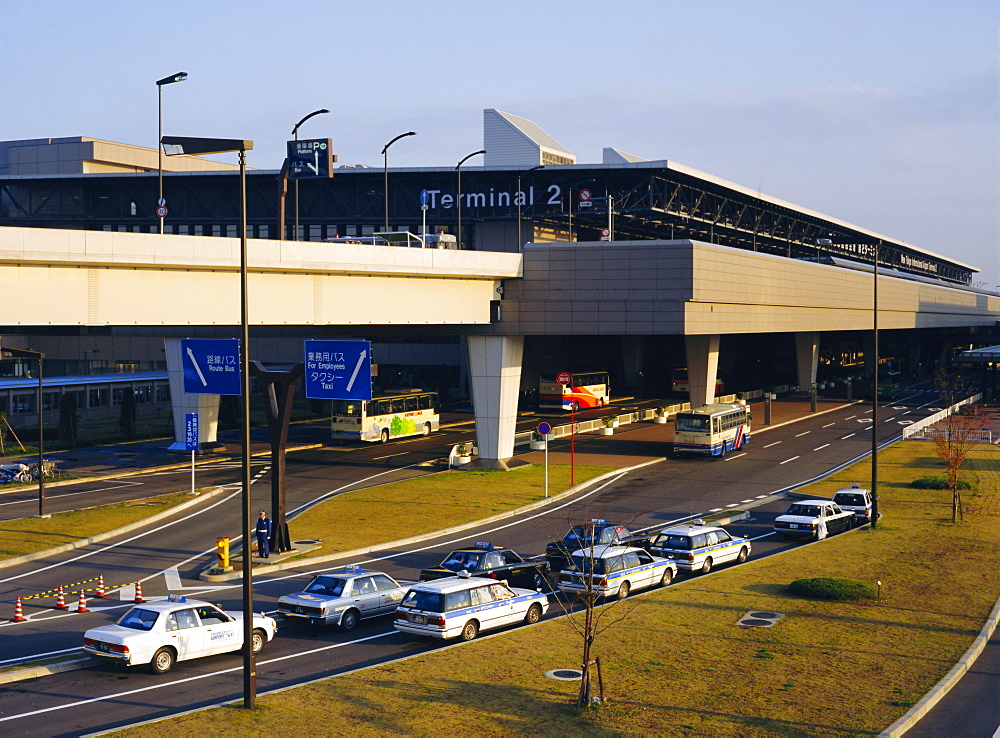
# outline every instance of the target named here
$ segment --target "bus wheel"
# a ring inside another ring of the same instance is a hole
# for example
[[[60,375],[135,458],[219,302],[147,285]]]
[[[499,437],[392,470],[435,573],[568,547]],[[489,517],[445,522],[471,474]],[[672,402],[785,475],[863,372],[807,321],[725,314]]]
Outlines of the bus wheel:
[[[431,424],[432,423],[428,422],[424,424],[423,435],[428,437],[431,433]]]
[[[389,439],[389,430],[387,429],[382,429],[381,434],[381,443],[387,443]]]

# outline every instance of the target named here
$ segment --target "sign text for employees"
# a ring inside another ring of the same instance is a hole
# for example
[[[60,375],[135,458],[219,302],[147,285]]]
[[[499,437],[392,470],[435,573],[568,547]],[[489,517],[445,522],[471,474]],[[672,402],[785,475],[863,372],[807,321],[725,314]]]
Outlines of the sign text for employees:
[[[185,425],[185,450],[198,451],[199,422],[199,417],[198,413],[187,413]]]
[[[367,400],[372,399],[371,384],[371,357],[370,342],[364,341],[332,340],[306,340],[305,345],[305,363],[306,397],[313,399],[344,399]]]
[[[181,346],[184,381],[184,392],[191,394],[241,395],[241,378],[238,339],[181,339]]]

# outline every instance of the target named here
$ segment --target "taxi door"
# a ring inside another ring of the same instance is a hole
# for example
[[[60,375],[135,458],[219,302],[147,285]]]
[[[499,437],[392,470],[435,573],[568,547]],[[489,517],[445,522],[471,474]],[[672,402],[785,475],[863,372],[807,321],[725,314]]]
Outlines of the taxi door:
[[[242,644],[242,622],[232,620],[224,613],[212,606],[203,606],[196,609],[196,613],[200,620],[203,633],[206,655],[229,652],[240,648]]]
[[[177,653],[177,661],[197,658],[207,654],[206,647],[205,633],[200,624],[193,608],[173,612],[167,617],[166,625],[167,644],[173,646]]]
[[[360,611],[362,617],[369,617],[377,614],[382,611],[381,600],[381,596],[371,576],[363,576],[355,579],[352,586],[351,597],[355,607]]]
[[[373,580],[379,593],[379,613],[389,613],[396,610],[404,595],[405,591],[388,577],[384,575],[374,575]]]

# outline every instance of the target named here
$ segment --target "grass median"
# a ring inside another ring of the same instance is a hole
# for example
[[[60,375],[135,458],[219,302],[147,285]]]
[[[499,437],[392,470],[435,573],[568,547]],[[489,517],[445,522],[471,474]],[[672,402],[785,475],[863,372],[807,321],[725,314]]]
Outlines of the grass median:
[[[626,619],[597,637],[592,655],[601,657],[607,703],[580,713],[571,707],[578,683],[552,681],[543,675],[553,668],[579,668],[581,641],[562,619],[452,648],[259,698],[255,712],[220,707],[115,734],[159,736],[165,729],[176,735],[266,734],[299,726],[332,735],[435,734],[711,735],[804,736],[875,733],[892,723],[936,683],[971,644],[1000,594],[1000,448],[977,446],[965,464],[977,490],[966,496],[966,520],[951,524],[951,501],[948,492],[910,489],[909,482],[940,466],[930,442],[905,442],[879,453],[880,499],[884,519],[876,530],[867,528],[764,559],[722,569],[709,576],[682,578],[678,584],[612,606],[631,609]],[[835,576],[882,583],[880,599],[856,602],[820,602],[790,596],[786,587],[792,580],[815,576]],[[866,461],[804,490],[822,497],[854,481],[866,485],[870,463]],[[774,628],[743,628],[735,624],[742,615],[758,609],[785,615]]]
[[[289,523],[294,540],[318,540],[322,548],[308,552],[312,557],[410,537],[483,519],[545,498],[545,471],[543,466],[535,465],[508,472],[484,471],[450,471],[356,491],[335,497],[302,513]],[[552,465],[549,470],[549,496],[570,488],[570,467]],[[579,484],[609,471],[614,467],[577,465],[575,471],[575,483]]]
[[[192,499],[190,493],[185,492],[72,511],[55,513],[49,518],[24,518],[0,522],[0,560],[8,559],[47,550],[71,542],[87,538],[137,522]]]

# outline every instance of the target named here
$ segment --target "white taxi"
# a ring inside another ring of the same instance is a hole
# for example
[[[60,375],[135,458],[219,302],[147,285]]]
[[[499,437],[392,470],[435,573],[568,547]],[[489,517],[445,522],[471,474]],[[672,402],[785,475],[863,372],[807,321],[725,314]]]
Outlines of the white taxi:
[[[751,551],[751,542],[746,538],[735,538],[721,527],[707,526],[700,520],[696,520],[693,524],[674,527],[662,531],[654,537],[649,548],[650,553],[657,556],[674,559],[680,569],[705,574],[709,573],[715,565],[731,561],[741,563],[747,559]]]
[[[677,572],[677,564],[672,560],[655,556],[640,548],[615,545],[606,545],[574,551],[567,569],[560,572],[558,587],[560,591],[586,596],[591,595],[599,597],[615,596],[620,599],[626,597],[630,591],[658,585],[669,586]]]
[[[171,595],[168,600],[137,605],[124,614],[115,624],[87,630],[84,635],[84,651],[90,655],[128,665],[148,664],[153,673],[162,674],[168,672],[176,662],[238,650],[243,646],[243,614],[226,612],[207,602],[188,600],[184,596]],[[251,648],[256,654],[276,635],[277,627],[274,618],[254,613]]]
[[[548,609],[548,595],[539,592],[511,587],[492,579],[460,575],[421,583],[411,587],[396,611],[395,629],[405,633],[443,639],[459,637],[464,641],[473,640],[479,632],[521,622],[535,624]]]
[[[818,541],[841,532],[853,529],[855,525],[855,513],[850,510],[844,511],[835,503],[829,500],[820,500],[812,499],[793,503],[784,514],[777,517],[774,523],[774,530],[786,539],[795,538],[804,538]]]

